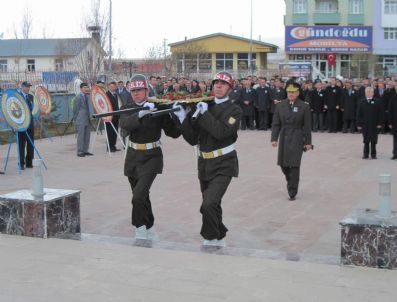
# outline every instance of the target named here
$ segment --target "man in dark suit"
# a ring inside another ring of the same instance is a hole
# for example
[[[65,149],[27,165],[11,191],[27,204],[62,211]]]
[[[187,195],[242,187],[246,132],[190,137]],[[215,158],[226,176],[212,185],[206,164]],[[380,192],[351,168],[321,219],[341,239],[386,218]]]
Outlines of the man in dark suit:
[[[133,101],[130,93],[124,85],[124,82],[122,81],[118,81],[117,86],[117,94],[119,95],[122,105],[127,106],[128,106],[132,105]],[[129,84],[129,82],[126,83]]]
[[[380,100],[382,104],[384,119],[384,126],[381,133],[385,133],[389,131],[389,129],[388,124],[389,126],[388,117],[389,113],[388,112],[389,106],[389,102],[391,97],[391,93],[390,89],[386,89],[385,86],[383,79],[379,79],[378,84],[378,85],[374,91],[374,97]]]
[[[324,91],[322,88],[322,83],[320,79],[315,80],[315,88],[310,91],[307,96],[310,106],[312,114],[312,121],[313,123],[312,128],[313,132],[317,132],[318,131],[323,132],[324,128]]]
[[[77,135],[77,156],[80,157],[90,156],[94,154],[88,152],[90,141],[90,133],[89,124],[90,120],[89,103],[89,94],[90,90],[88,84],[84,82],[80,84],[80,94],[76,97],[73,109],[73,119],[75,123],[76,127]]]
[[[346,134],[349,128],[351,133],[354,133],[356,125],[355,126],[357,112],[358,94],[353,88],[351,80],[347,80],[345,83],[345,88],[342,89],[341,110],[343,114],[343,128],[342,132]]]
[[[366,87],[365,92],[366,98],[359,101],[357,120],[357,129],[362,130],[364,147],[363,155],[362,159],[368,159],[371,151],[371,159],[377,159],[376,146],[378,139],[378,133],[381,129],[383,124],[383,111],[382,104],[379,99],[374,99],[374,89],[371,87]]]
[[[109,143],[109,148],[110,152],[113,152],[120,151],[116,146],[119,124],[119,115],[114,115],[112,118],[111,122],[107,122],[105,123],[106,127],[106,130]],[[112,105],[113,111],[115,111],[119,110],[119,97],[117,93],[117,84],[114,80],[108,84],[108,90],[106,93]]]
[[[267,130],[268,128],[268,117],[271,105],[271,92],[270,88],[266,85],[266,78],[262,77],[259,77],[259,85],[256,89],[257,95],[257,101],[255,105],[258,111],[259,121],[259,130]]]
[[[245,79],[244,78],[243,83],[244,87],[241,90],[239,103],[243,113],[242,115],[241,122],[241,130],[245,130],[248,127],[250,130],[254,130],[254,103],[256,103],[257,96],[256,91],[252,88],[251,87],[251,83],[249,80]]]
[[[19,144],[19,155],[21,167],[20,167],[23,171],[25,168],[25,163],[27,168],[33,168],[32,163],[34,156],[34,148],[32,144],[34,141],[34,121],[32,115],[32,111],[34,104],[34,100],[33,96],[29,92],[32,85],[28,82],[24,81],[21,85],[21,94],[24,98],[27,104],[29,109],[29,113],[31,117],[31,122],[29,126],[25,132],[17,132]],[[32,141],[32,142],[28,141],[28,138],[26,137],[26,133],[28,134]],[[26,159],[25,156],[25,147],[26,149]]]
[[[273,118],[271,138],[272,147],[278,147],[278,159],[277,163],[281,168],[287,181],[287,188],[290,200],[295,200],[298,190],[301,160],[303,152],[312,149],[311,136],[311,119],[310,106],[298,98],[299,94],[300,84],[293,82],[287,83],[287,99],[282,101],[275,106],[275,110]]]

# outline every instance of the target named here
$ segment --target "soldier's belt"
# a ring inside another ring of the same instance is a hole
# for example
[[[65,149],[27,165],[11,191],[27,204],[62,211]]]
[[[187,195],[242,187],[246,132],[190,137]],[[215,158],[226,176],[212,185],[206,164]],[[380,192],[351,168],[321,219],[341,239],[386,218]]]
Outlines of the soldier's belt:
[[[235,150],[235,148],[234,144],[233,144],[226,147],[212,151],[208,152],[205,152],[199,151],[199,157],[201,157],[204,159],[210,159],[222,156],[227,154],[230,153]]]
[[[159,141],[154,142],[150,143],[145,143],[139,144],[141,143],[136,143],[129,141],[128,144],[129,147],[136,150],[148,150],[156,148],[161,146],[161,142]]]

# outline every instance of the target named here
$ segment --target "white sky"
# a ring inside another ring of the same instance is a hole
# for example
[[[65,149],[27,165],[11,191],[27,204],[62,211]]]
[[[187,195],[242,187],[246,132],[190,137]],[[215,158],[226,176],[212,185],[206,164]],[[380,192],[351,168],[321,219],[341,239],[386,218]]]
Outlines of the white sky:
[[[163,44],[163,40],[167,38],[167,44],[183,40],[186,35],[188,39],[217,32],[221,32],[238,36],[250,37],[250,0],[199,0],[195,1],[157,0],[144,1],[128,0],[112,0],[113,8],[113,57],[117,57],[121,50],[123,57],[133,58],[144,57],[151,46],[159,46]],[[82,31],[83,18],[88,15],[92,4],[92,0],[0,0],[1,7],[0,24],[0,38],[3,32],[3,39],[14,39],[14,27],[18,30],[21,38],[22,18],[27,7],[32,15],[32,33],[31,38],[43,38],[43,32],[45,31],[47,38],[59,38],[82,37],[88,35]],[[262,41],[282,46],[284,37],[283,16],[285,12],[285,5],[284,0],[253,0],[253,39],[257,39],[261,36]],[[101,6],[108,10],[109,0],[101,0]]]

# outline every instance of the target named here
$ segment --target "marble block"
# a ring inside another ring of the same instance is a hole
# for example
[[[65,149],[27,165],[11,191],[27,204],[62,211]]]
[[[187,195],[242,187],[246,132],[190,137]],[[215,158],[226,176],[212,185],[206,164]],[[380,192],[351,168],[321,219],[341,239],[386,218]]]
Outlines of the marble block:
[[[80,191],[72,190],[48,189],[44,189],[45,194],[42,200],[35,200],[31,194],[31,190],[22,190],[2,195],[0,195],[0,233],[12,235],[19,235],[45,238],[50,237],[80,239]]]
[[[393,211],[390,218],[385,219],[379,216],[378,211],[367,209],[357,209],[339,222],[341,226],[341,258],[342,264],[392,269],[397,269],[397,213]]]

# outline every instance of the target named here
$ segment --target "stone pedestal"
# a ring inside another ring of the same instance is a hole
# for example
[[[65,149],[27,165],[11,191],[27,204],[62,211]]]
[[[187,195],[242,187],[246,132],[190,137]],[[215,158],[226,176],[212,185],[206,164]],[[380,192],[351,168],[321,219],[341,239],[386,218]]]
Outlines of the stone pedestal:
[[[2,195],[0,195],[0,232],[5,234],[47,238],[48,237],[80,239],[80,191],[72,190],[44,189],[45,194],[42,200],[34,200],[30,190],[22,190]]]
[[[342,264],[383,268],[392,269],[397,269],[397,213],[393,211],[391,217],[387,219],[382,218],[378,215],[378,211],[367,209],[357,209],[340,221],[341,229],[341,258]]]

